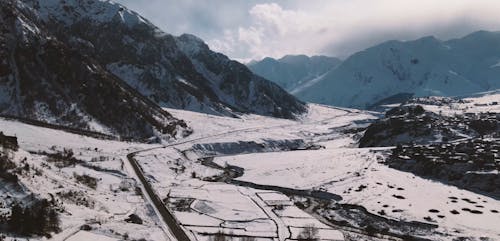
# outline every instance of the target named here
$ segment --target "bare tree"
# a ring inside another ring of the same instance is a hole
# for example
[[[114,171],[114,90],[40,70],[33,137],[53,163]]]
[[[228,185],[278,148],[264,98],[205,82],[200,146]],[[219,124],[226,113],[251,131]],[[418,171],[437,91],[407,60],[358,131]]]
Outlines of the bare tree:
[[[303,229],[299,235],[298,236],[298,240],[301,241],[315,241],[319,240],[318,235],[318,229],[312,224],[310,224],[303,228]]]

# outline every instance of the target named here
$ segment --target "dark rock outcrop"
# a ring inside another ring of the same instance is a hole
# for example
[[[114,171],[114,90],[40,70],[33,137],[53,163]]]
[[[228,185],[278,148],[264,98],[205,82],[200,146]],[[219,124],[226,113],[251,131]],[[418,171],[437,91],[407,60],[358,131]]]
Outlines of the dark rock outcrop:
[[[457,114],[453,116],[443,115],[427,111],[420,105],[409,104],[396,107],[386,112],[386,116],[370,125],[359,142],[359,147],[395,146],[399,144],[428,144],[438,142],[447,142],[459,139],[465,136],[476,138],[485,136],[489,136],[498,138],[500,135],[500,114],[496,113],[466,113],[462,115]]]

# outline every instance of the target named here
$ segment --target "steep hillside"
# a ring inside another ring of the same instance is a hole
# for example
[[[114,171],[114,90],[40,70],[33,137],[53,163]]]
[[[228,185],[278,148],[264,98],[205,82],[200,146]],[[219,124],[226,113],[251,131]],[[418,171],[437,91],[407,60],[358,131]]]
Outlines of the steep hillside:
[[[82,54],[50,35],[34,13],[22,3],[8,0],[2,0],[0,10],[0,114],[38,120],[45,122],[83,129],[102,132],[123,137],[146,138],[160,132],[171,136],[182,135],[186,126],[184,122],[176,119],[156,105],[139,94],[122,81],[106,71],[98,62]]]
[[[405,101],[399,97],[418,97],[434,95],[441,96],[451,96],[464,95],[482,91],[493,90],[500,88],[500,64],[500,32],[493,32],[479,31],[462,38],[446,41],[442,41],[433,37],[427,37],[412,41],[403,42],[399,41],[389,41],[357,53],[345,60],[339,67],[327,74],[324,78],[314,85],[295,94],[302,99],[308,101],[341,106],[364,108],[371,107],[375,103],[391,99]]]
[[[310,85],[317,81],[328,72],[338,66],[342,62],[339,59],[325,56],[314,56],[310,57],[303,55],[288,55],[279,59],[265,58],[260,61],[255,61],[248,64],[248,66],[254,73],[274,82],[293,94],[306,86]]]
[[[177,37],[165,33],[137,14],[114,2],[97,0],[86,1],[74,0],[59,1],[21,0],[34,10],[40,18],[49,28],[50,32],[82,54],[91,56],[109,71],[125,81],[142,94],[162,106],[211,113],[230,115],[237,113],[253,113],[278,117],[293,118],[306,110],[304,105],[279,87],[253,74],[244,66],[220,54],[210,51],[205,43],[194,36],[188,35]]]

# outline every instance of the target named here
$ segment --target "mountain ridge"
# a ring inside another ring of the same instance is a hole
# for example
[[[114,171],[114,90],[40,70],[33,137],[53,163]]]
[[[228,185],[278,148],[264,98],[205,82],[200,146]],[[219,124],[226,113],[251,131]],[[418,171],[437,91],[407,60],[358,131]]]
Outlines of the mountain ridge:
[[[312,102],[358,108],[366,108],[386,98],[404,93],[412,94],[416,97],[431,96],[453,96],[470,94],[500,88],[500,80],[494,76],[500,75],[500,70],[492,66],[500,61],[500,41],[500,34],[496,32],[478,31],[464,37],[445,41],[429,36],[410,41],[388,41],[356,53],[349,57],[337,68],[313,86],[295,94],[301,99]]]
[[[446,40],[441,40],[433,36],[425,36],[411,41],[389,40],[355,53],[341,62],[337,66],[310,80],[301,85],[286,89],[303,101],[346,107],[367,109],[374,108],[377,103],[385,103],[389,101],[403,101],[409,96],[417,97],[434,96],[462,96],[500,88],[500,80],[496,77],[500,75],[500,32],[481,31],[474,32],[463,37]],[[292,78],[285,73],[272,70],[278,61],[271,58],[265,58],[261,61],[249,63],[249,67],[256,73],[275,80],[285,79],[284,83]],[[267,67],[267,72],[258,67],[259,64]]]
[[[184,136],[190,132],[184,122],[175,118],[169,113],[147,100],[106,70],[93,59],[79,53],[48,33],[35,14],[27,9],[20,2],[14,1],[2,0],[1,15],[0,54],[3,60],[0,66],[0,113],[69,127],[101,132],[127,138],[142,139],[157,135],[163,135],[167,137]]]
[[[248,113],[293,119],[307,110],[305,104],[272,83],[251,73],[245,66],[229,59],[223,54],[212,52],[202,40],[192,35],[173,36],[162,31],[140,15],[113,1],[95,0],[1,0],[2,6],[1,21],[2,25],[0,54],[3,58],[0,64],[0,114],[45,122],[51,124],[97,132],[118,137],[142,140],[155,136],[175,137],[188,135],[191,131],[184,122],[175,118],[161,107],[184,109],[221,115],[232,116]]]
[[[62,2],[57,0],[46,1],[32,0],[22,0],[38,12],[42,20],[53,34],[74,48],[80,49],[80,53],[91,56],[101,63],[109,71],[125,81],[142,94],[163,107],[176,108],[215,114],[233,116],[239,113],[252,113],[277,117],[294,118],[305,111],[305,105],[284,91],[265,80],[252,74],[238,63],[230,60],[227,56],[211,51],[202,40],[191,35],[174,36],[164,32],[136,13],[115,2],[98,0],[88,1],[71,0]],[[96,14],[90,17],[88,12]]]
[[[253,61],[247,64],[247,65],[254,73],[270,80],[276,83],[291,93],[295,93],[297,90],[306,86],[312,81],[323,75],[338,66],[341,62],[341,60],[337,58],[320,55],[310,57],[305,55],[286,55],[279,59],[267,57],[259,61]]]

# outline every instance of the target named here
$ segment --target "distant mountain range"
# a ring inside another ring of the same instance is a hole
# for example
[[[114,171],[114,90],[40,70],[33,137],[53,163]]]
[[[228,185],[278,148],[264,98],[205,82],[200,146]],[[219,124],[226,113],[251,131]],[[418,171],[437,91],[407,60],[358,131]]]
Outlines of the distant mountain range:
[[[173,36],[163,32],[141,16],[112,1],[96,0],[50,0],[0,0],[0,31],[0,114],[20,117],[117,135],[144,138],[159,132],[175,136],[187,127],[183,122],[174,118],[160,107],[168,107],[231,116],[243,113],[250,113],[285,118],[294,118],[306,110],[305,105],[275,84],[254,74],[245,66],[218,53],[212,52],[202,40],[192,35]]]
[[[494,90],[500,88],[500,32],[478,31],[462,38],[443,41],[431,36],[412,41],[388,41],[360,52],[353,54],[336,67],[329,70],[316,79],[307,87],[293,90],[294,95],[305,101],[339,106],[361,108],[370,108],[380,104],[403,101],[412,97],[433,96],[455,96],[466,95],[483,91]],[[279,83],[288,78],[286,74],[273,76],[268,74],[262,69],[272,69],[275,63],[269,60],[258,61],[259,68],[254,68],[256,62],[249,65],[254,72]]]
[[[246,65],[254,72],[254,73],[272,81],[273,81],[292,94],[301,90],[301,89],[313,84],[317,80],[321,79],[322,76],[336,67],[341,63],[341,60],[336,58],[324,56],[314,56],[310,57],[303,55],[287,55],[279,59],[275,59],[267,57],[260,61],[253,61]]]

